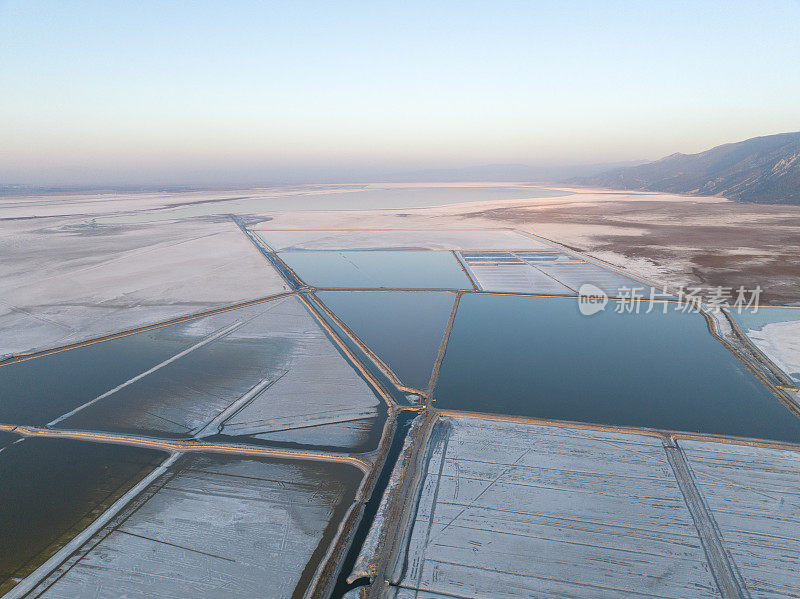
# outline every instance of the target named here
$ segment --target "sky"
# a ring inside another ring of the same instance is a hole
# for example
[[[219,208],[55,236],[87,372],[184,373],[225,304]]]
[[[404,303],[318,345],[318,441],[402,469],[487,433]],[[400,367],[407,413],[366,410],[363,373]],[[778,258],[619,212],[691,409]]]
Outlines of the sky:
[[[201,184],[266,183],[283,178],[357,178],[397,171],[493,164],[556,165],[654,159],[676,152],[694,153],[722,143],[800,129],[800,0],[538,1],[322,1],[74,1],[0,0],[0,184]]]

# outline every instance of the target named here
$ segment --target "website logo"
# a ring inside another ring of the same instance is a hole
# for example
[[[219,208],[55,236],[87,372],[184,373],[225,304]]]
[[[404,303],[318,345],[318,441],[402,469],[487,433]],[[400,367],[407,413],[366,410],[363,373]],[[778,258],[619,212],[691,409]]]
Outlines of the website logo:
[[[589,283],[584,283],[578,290],[578,306],[580,313],[586,316],[590,316],[604,310],[608,302],[608,296],[601,288]]]

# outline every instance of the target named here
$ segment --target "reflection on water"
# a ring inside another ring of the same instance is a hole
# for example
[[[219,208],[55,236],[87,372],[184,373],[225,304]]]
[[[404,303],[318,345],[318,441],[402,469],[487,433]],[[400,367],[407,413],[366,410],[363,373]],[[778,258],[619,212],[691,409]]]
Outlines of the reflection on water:
[[[455,294],[443,292],[420,293],[398,292],[326,292],[318,294],[319,298],[374,352],[386,363],[405,385],[423,390],[427,388],[437,354],[455,299]]]
[[[800,421],[731,354],[710,335],[702,315],[654,311],[649,314],[614,314],[612,301],[604,312],[589,317],[579,314],[575,300],[476,295],[462,297],[434,395],[439,408],[529,416],[541,418],[730,435],[800,442]]]
[[[5,431],[0,431],[0,451],[7,445],[19,439],[20,437],[11,433],[3,432]]]
[[[164,459],[166,454],[146,449],[116,445],[105,445],[62,439],[31,438],[7,446],[0,453],[0,559],[0,595],[16,584],[10,578],[23,578],[45,561],[62,545],[99,516],[102,512]]]
[[[365,288],[472,289],[472,285],[454,255],[447,251],[354,251],[338,252],[329,251],[325,252],[282,252],[278,255],[308,285],[324,288]]]
[[[162,329],[137,334],[6,365],[0,367],[0,423],[43,425],[146,370],[191,345],[191,339],[167,338]]]
[[[266,377],[279,378],[286,357],[296,350],[290,339],[266,338],[257,340],[237,338],[234,333],[192,352],[127,386],[59,423],[58,428],[100,430],[138,433],[170,437],[186,437],[205,424]]]
[[[277,303],[267,302],[93,344],[0,366],[0,423],[44,425],[80,406],[124,384],[122,388],[59,424],[63,427],[127,431],[144,430],[184,436],[199,420],[209,420],[207,405],[239,397],[265,376],[268,365],[273,373],[279,371],[284,360],[268,360],[272,356],[286,357],[291,339],[265,339],[262,331],[246,337],[253,317],[274,307]],[[144,376],[140,376],[238,320],[247,322],[233,333],[181,356]]]

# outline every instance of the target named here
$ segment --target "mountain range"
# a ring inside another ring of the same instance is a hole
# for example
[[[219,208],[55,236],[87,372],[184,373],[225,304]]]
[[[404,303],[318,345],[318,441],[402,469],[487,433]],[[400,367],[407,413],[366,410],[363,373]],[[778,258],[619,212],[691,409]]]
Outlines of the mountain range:
[[[581,185],[630,190],[656,191],[695,195],[716,195],[740,202],[786,204],[800,204],[800,131],[753,138],[741,142],[725,144],[697,154],[674,154],[653,162],[609,170],[599,174],[573,178],[569,182]]]

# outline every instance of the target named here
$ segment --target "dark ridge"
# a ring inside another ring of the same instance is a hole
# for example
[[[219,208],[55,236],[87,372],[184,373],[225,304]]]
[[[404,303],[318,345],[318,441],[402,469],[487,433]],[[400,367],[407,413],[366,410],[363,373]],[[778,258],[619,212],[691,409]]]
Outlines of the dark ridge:
[[[721,196],[735,201],[770,204],[800,204],[800,131],[754,138],[736,143],[725,144],[697,154],[686,154],[676,153],[656,161],[641,165],[610,170],[598,175],[577,178],[569,181],[576,184],[626,190],[655,191],[705,196]]]

